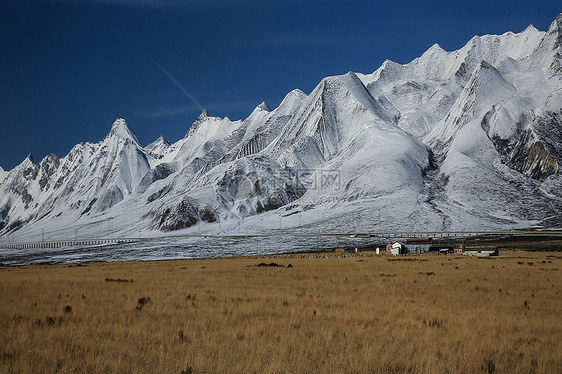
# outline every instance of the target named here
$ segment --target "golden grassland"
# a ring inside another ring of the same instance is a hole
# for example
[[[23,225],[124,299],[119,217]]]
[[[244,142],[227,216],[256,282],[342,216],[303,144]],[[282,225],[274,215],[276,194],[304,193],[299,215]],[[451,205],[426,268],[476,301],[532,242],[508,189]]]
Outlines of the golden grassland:
[[[391,258],[385,256],[314,258],[307,256],[287,256],[144,262],[90,263],[79,265],[0,267],[0,371],[23,373],[77,372],[82,373],[329,373],[449,373],[481,372],[486,373],[562,373],[562,304],[560,295],[562,254],[550,252],[503,252],[499,257],[488,259],[459,256],[426,255]],[[282,266],[256,266],[273,262]]]

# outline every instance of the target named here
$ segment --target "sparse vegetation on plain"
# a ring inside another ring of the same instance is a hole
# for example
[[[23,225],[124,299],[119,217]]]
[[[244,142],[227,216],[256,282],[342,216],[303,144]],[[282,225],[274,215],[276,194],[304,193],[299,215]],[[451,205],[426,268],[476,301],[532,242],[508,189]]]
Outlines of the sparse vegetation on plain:
[[[550,252],[504,252],[497,258],[426,255],[415,257],[427,261],[405,261],[398,257],[355,257],[309,258],[305,255],[173,261],[98,263],[0,268],[0,371],[8,373],[90,373],[109,372],[132,373],[309,373],[313,372],[378,373],[447,373],[451,372],[504,373],[562,373],[561,275],[562,255]]]

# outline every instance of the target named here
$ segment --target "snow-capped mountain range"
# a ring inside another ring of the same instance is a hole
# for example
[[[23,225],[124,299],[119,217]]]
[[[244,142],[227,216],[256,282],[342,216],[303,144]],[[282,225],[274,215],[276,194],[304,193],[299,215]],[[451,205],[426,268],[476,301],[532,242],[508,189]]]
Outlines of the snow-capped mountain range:
[[[562,13],[544,33],[531,26],[519,33],[473,37],[463,48],[448,53],[436,44],[405,66],[388,60],[371,74],[350,73],[323,79],[308,96],[300,90],[291,91],[273,111],[264,101],[243,121],[214,117],[204,110],[180,141],[172,143],[162,137],[143,148],[124,119],[117,119],[102,142],[77,144],[64,158],[51,155],[36,163],[31,155],[9,172],[0,168],[0,236],[27,240],[87,237],[156,235],[177,230],[217,233],[242,232],[257,233],[280,229],[299,232],[425,230],[486,230],[531,227],[562,228],[562,55]]]

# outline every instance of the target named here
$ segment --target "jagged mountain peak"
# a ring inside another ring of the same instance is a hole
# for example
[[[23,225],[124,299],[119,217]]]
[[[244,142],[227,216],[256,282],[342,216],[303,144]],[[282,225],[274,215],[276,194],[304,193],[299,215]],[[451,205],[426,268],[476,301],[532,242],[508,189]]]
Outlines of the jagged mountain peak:
[[[390,68],[398,66],[400,66],[400,64],[389,59],[385,59],[385,60],[381,66],[383,69]]]
[[[23,161],[18,165],[17,165],[15,169],[25,169],[27,168],[36,166],[36,163],[32,153],[29,153]]]
[[[321,101],[326,103],[326,99],[330,99],[331,101],[338,102],[338,106],[347,99],[353,102],[346,105],[358,105],[364,110],[370,113],[370,118],[374,119],[378,118],[391,123],[395,122],[399,113],[389,105],[388,100],[383,96],[375,98],[367,88],[359,76],[355,73],[351,71],[343,75],[330,77],[325,78],[319,86],[315,90],[312,95],[316,92],[322,92]],[[349,107],[344,110],[349,110]]]
[[[292,107],[293,105],[294,104],[302,102],[307,96],[302,90],[298,89],[294,89],[288,93],[280,104],[278,108],[286,107],[288,106]]]
[[[144,147],[144,148],[148,153],[152,153],[161,156],[163,152],[165,152],[173,143],[171,142],[162,135],[160,135],[158,139]]]
[[[496,100],[500,97],[507,95],[516,91],[516,88],[492,65],[487,60],[482,60],[477,68],[473,73],[465,88],[465,91],[468,96],[473,96],[475,100],[482,100],[488,97],[492,98]]]
[[[129,126],[125,119],[121,118],[117,118],[114,122],[109,133],[104,139],[105,140],[112,138],[118,138],[126,140],[128,139],[131,140],[140,146],[140,144],[135,134],[131,131]]]
[[[206,109],[202,109],[202,111],[198,118],[199,119],[203,119],[209,117],[210,117],[209,111]]]
[[[300,89],[296,88],[289,92],[286,96],[306,96],[306,94]]]
[[[271,109],[265,100],[263,100],[259,105],[255,107],[250,116],[245,119],[245,121],[253,122],[257,120],[263,119],[265,115],[266,116],[273,111]]]
[[[428,50],[433,51],[441,51],[446,52],[438,43],[434,43]]]
[[[323,79],[320,85],[324,91],[334,89],[334,88],[339,89],[344,87],[348,90],[352,92],[358,90],[362,92],[367,91],[363,83],[356,73],[350,71],[342,75],[339,75],[327,77]]]
[[[487,97],[491,97],[496,98],[500,96],[504,96],[504,92],[515,92],[516,90],[512,83],[506,80],[499,70],[487,61],[485,60],[481,60],[477,67],[473,72],[470,79],[464,89],[465,93],[469,96],[473,96],[475,100],[481,100]]]
[[[161,144],[170,145],[172,144],[165,136],[161,134],[157,140],[150,144],[156,144],[154,143]]]
[[[269,112],[271,111],[271,109],[265,100],[264,100],[255,108],[258,109]]]
[[[540,32],[533,24],[530,24],[523,32],[527,33],[529,32],[533,33]]]
[[[442,56],[448,53],[444,50],[439,44],[435,43],[428,49],[417,59],[420,60],[427,60],[431,58],[435,58],[435,56]]]
[[[185,137],[187,137],[194,133],[202,124],[215,117],[211,117],[208,110],[203,108],[201,113],[192,124],[187,132]]]
[[[231,132],[234,124],[234,127],[239,126],[242,121],[238,120],[236,121],[232,121],[227,117],[222,118],[217,116],[211,116],[207,110],[203,109],[202,113],[197,118],[190,127],[185,136],[184,140],[197,134],[198,134],[204,138],[208,136],[214,136],[217,132],[225,135]]]
[[[41,164],[49,163],[54,164],[58,164],[58,163],[60,159],[56,154],[52,153],[43,158],[40,163]]]
[[[380,67],[372,74],[373,80],[391,81],[395,79],[401,75],[404,70],[404,66],[388,59],[386,59]]]

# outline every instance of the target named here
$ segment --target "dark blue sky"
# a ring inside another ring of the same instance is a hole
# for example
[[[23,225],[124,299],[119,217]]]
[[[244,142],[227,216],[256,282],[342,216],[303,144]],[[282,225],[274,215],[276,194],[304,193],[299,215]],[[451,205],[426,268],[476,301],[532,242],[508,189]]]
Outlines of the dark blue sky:
[[[174,142],[183,137],[190,125],[200,113],[200,109],[183,94],[157,66],[162,66],[213,115],[243,120],[263,99],[275,108],[290,90],[298,87],[308,94],[323,77],[353,71],[367,73],[374,71],[387,58],[400,63],[408,63],[436,42],[448,51],[460,48],[474,35],[499,34],[508,31],[520,32],[532,23],[540,30],[546,30],[562,7],[559,1],[433,1],[428,3],[416,1],[260,0],[237,1],[233,0],[51,0],[0,0],[0,166],[9,171],[31,152],[37,162],[51,152],[64,157],[75,143],[102,140],[117,116],[125,118],[144,146],[162,134]]]

